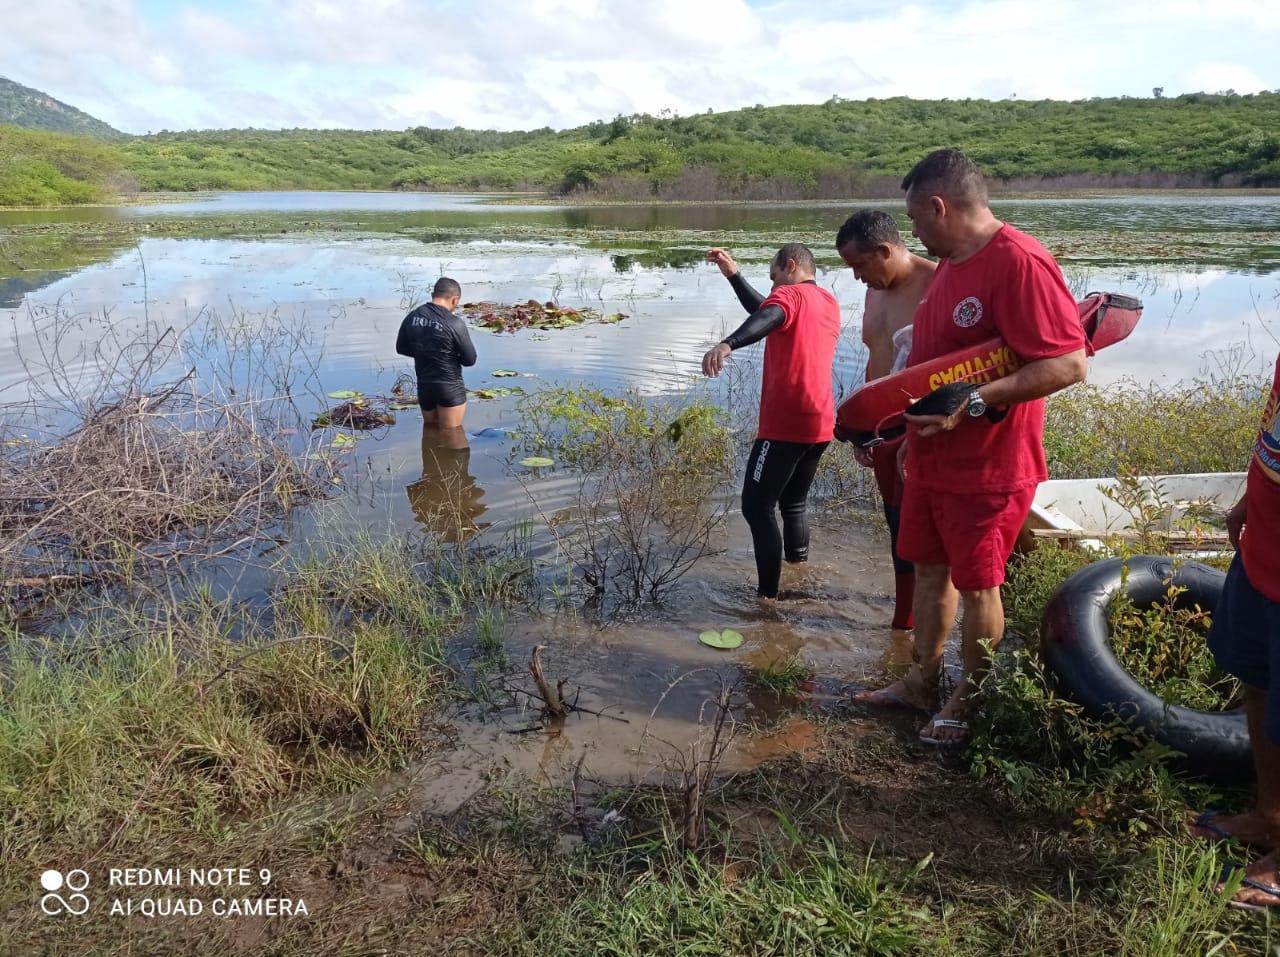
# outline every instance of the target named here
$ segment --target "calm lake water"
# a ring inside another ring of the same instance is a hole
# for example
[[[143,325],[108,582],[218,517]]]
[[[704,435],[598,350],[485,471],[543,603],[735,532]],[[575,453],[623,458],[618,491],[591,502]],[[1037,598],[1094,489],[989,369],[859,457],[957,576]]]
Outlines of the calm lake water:
[[[311,330],[320,350],[318,389],[384,393],[409,363],[393,351],[399,321],[443,272],[462,283],[465,300],[548,300],[628,315],[619,325],[588,325],[543,336],[474,334],[481,359],[466,375],[469,387],[590,383],[608,389],[629,388],[652,394],[697,388],[719,397],[726,386],[701,379],[697,368],[703,351],[742,319],[742,311],[718,271],[700,259],[712,244],[734,249],[752,281],[767,287],[767,258],[781,241],[807,238],[826,264],[819,279],[842,303],[847,325],[834,372],[842,393],[860,382],[865,358],[858,335],[864,289],[833,256],[831,237],[853,205],[883,206],[901,217],[900,204],[586,206],[494,205],[490,197],[449,194],[274,192],[185,197],[169,203],[91,209],[0,213],[0,229],[49,231],[89,264],[45,268],[36,252],[0,280],[0,319],[16,347],[0,350],[0,402],[15,398],[37,343],[31,316],[44,309],[99,319],[80,333],[88,341],[102,334],[104,321],[120,336],[145,318],[182,327],[206,309],[221,315],[272,313]],[[1059,256],[1072,288],[1125,291],[1145,300],[1145,316],[1133,336],[1094,359],[1090,380],[1103,384],[1124,378],[1170,383],[1227,367],[1256,371],[1268,369],[1280,340],[1280,196],[1189,195],[997,202],[996,214],[1038,236]],[[530,497],[508,474],[509,441],[480,437],[466,467],[478,483],[477,504],[502,516]],[[424,457],[413,411],[387,433],[360,442],[358,455],[372,459],[372,471],[403,487],[420,474]],[[471,402],[468,431],[516,425],[512,399]],[[183,235],[111,238],[110,225],[141,220],[161,231],[180,220]],[[407,518],[408,502],[402,491],[391,521]],[[492,379],[495,369],[519,370],[522,379]],[[753,347],[734,361],[756,364],[761,347]]]
[[[836,228],[854,205],[879,205],[901,215],[900,202],[812,205],[552,206],[493,204],[488,197],[447,194],[274,192],[191,196],[169,203],[91,209],[0,213],[0,229],[49,231],[89,264],[42,264],[38,252],[0,278],[0,319],[16,347],[0,349],[0,402],[15,398],[36,344],[31,314],[56,307],[65,314],[99,317],[81,335],[100,336],[103,320],[121,336],[144,319],[182,326],[207,309],[220,315],[272,313],[310,329],[320,347],[319,388],[381,393],[411,364],[394,353],[397,324],[442,272],[461,282],[465,300],[547,300],[627,314],[619,325],[589,325],[546,335],[474,333],[481,360],[466,376],[470,387],[585,383],[652,394],[699,387],[719,396],[725,386],[701,379],[697,369],[703,350],[741,320],[743,313],[717,270],[700,259],[708,246],[726,245],[738,254],[750,279],[767,287],[767,257],[783,240],[808,238],[826,264],[819,280],[842,302],[847,324],[834,371],[841,392],[859,383],[865,358],[857,335],[864,290],[829,248]],[[1090,380],[1103,384],[1124,378],[1172,384],[1224,366],[1262,372],[1280,347],[1280,196],[1189,195],[997,202],[996,214],[1038,236],[1057,254],[1074,289],[1113,289],[1138,295],[1147,303],[1144,319],[1131,338],[1094,359]],[[414,412],[387,433],[359,444],[381,474],[408,484],[424,460]],[[508,441],[480,438],[467,466],[485,492],[476,500],[497,513],[529,496],[507,476]],[[515,425],[513,400],[472,401],[467,430]],[[110,238],[110,224],[152,222],[158,232],[181,220],[183,235]],[[525,378],[494,380],[495,369],[517,369]],[[758,363],[756,346],[734,361]],[[79,232],[101,244],[77,247]]]
[[[318,381],[300,403],[321,412],[326,391],[350,389],[383,394],[411,364],[393,351],[398,324],[442,273],[462,283],[464,301],[546,299],[628,315],[619,325],[589,325],[547,334],[473,335],[481,358],[466,376],[469,387],[583,384],[657,394],[697,388],[722,398],[726,385],[700,378],[702,352],[740,321],[743,313],[718,270],[700,260],[710,245],[728,246],[757,286],[767,287],[767,257],[784,240],[809,240],[825,265],[819,280],[841,301],[847,325],[834,372],[841,392],[860,383],[865,357],[857,336],[864,291],[830,249],[835,230],[854,206],[883,206],[901,217],[901,200],[859,204],[572,207],[485,203],[485,197],[434,194],[293,192],[211,195],[122,208],[0,213],[0,235],[50,237],[49,254],[31,253],[0,279],[0,332],[11,338],[0,352],[0,403],[21,398],[25,376],[43,346],[32,318],[50,310],[87,318],[63,355],[91,349],[108,328],[124,338],[145,320],[183,327],[202,314],[273,314],[310,332],[319,348]],[[1059,258],[1074,290],[1120,290],[1143,298],[1146,312],[1134,336],[1094,359],[1090,379],[1103,384],[1126,378],[1169,384],[1226,368],[1251,372],[1268,370],[1280,345],[1280,196],[1198,196],[999,201],[996,214],[1041,238]],[[723,554],[704,566],[664,621],[613,633],[606,646],[596,634],[583,637],[590,700],[650,706],[672,669],[717,659],[687,637],[709,623],[744,629],[753,655],[803,647],[821,668],[855,672],[875,665],[889,613],[889,581],[879,540],[865,530],[817,530],[825,561],[814,565],[816,603],[780,622],[752,618],[750,545],[737,519],[731,519]],[[305,539],[337,526],[393,529],[431,523],[430,503],[448,497],[474,525],[500,527],[569,501],[577,480],[557,471],[534,478],[512,464],[514,443],[498,431],[518,426],[513,398],[469,403],[470,448],[442,448],[411,409],[392,428],[362,436],[351,456],[351,492],[297,520],[296,536]],[[687,705],[695,711],[706,682],[690,682]],[[645,677],[618,662],[624,648]],[[760,346],[733,360],[757,364]],[[493,378],[497,369],[517,370],[523,378]],[[152,223],[154,235],[128,230]],[[526,640],[547,636],[531,625]]]

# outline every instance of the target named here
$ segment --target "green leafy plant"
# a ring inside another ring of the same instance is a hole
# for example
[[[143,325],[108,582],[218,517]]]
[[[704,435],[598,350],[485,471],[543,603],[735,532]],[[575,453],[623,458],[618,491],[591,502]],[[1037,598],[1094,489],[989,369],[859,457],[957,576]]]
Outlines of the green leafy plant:
[[[652,401],[633,394],[617,397],[586,387],[577,389],[549,389],[530,396],[521,404],[525,425],[521,430],[527,449],[578,471],[579,484],[575,507],[566,516],[548,523],[562,549],[578,568],[578,579],[595,601],[610,596],[627,606],[661,599],[708,549],[713,532],[724,519],[730,458],[729,434],[716,408],[698,399]]]

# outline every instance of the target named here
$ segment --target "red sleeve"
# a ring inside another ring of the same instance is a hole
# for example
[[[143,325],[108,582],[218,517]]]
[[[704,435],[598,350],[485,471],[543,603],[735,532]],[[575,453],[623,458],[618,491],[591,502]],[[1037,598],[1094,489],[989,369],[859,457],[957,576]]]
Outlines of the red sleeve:
[[[794,324],[795,318],[799,311],[800,297],[798,291],[790,286],[780,286],[773,290],[761,305],[761,308],[768,305],[777,305],[783,310],[785,317],[784,323],[777,330],[789,329]]]
[[[1060,270],[1052,260],[1022,254],[1011,266],[1008,280],[1003,286],[1006,307],[995,312],[995,324],[1002,338],[1024,362],[1058,357],[1085,348],[1085,338],[1077,304],[1066,284]]]

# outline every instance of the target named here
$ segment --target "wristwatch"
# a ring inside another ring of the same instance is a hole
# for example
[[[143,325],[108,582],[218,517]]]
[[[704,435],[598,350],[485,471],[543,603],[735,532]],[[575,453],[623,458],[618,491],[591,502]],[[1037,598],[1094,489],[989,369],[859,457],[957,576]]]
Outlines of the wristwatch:
[[[969,395],[966,407],[969,416],[976,418],[981,417],[987,412],[987,405],[980,395],[976,388]]]

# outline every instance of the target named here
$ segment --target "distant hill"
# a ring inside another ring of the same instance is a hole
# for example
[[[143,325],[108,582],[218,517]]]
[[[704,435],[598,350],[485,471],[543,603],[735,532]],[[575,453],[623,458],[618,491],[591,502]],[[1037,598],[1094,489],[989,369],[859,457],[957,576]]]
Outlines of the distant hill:
[[[103,122],[42,92],[0,76],[0,123],[31,129],[84,135],[106,140],[122,140],[126,135]]]
[[[144,190],[303,188],[388,188],[442,190],[536,189],[608,199],[660,200],[845,198],[896,195],[902,175],[931,148],[956,147],[966,150],[992,180],[995,190],[1034,191],[1039,189],[1280,186],[1280,92],[1249,95],[1196,93],[1167,98],[1117,98],[1074,101],[919,100],[903,98],[765,107],[679,117],[636,114],[560,131],[509,132],[416,128],[401,133],[372,131],[256,130],[189,131],[130,138],[121,148],[125,164]]]
[[[137,181],[125,168],[117,146],[93,138],[0,125],[0,206],[54,206],[117,201],[120,197],[137,192]]]
[[[902,175],[930,149],[958,146],[973,156],[998,193],[1101,188],[1254,187],[1280,186],[1280,92],[1243,95],[1229,93],[1058,101],[919,100],[904,98],[765,107],[679,117],[636,114],[566,130],[494,131],[416,128],[405,131],[269,130],[252,129],[169,132],[110,140],[0,127],[0,206],[96,202],[136,187],[144,191],[303,189],[535,190],[609,200],[830,199],[897,196]],[[0,89],[0,118],[15,89],[25,97],[42,95],[10,83]]]

